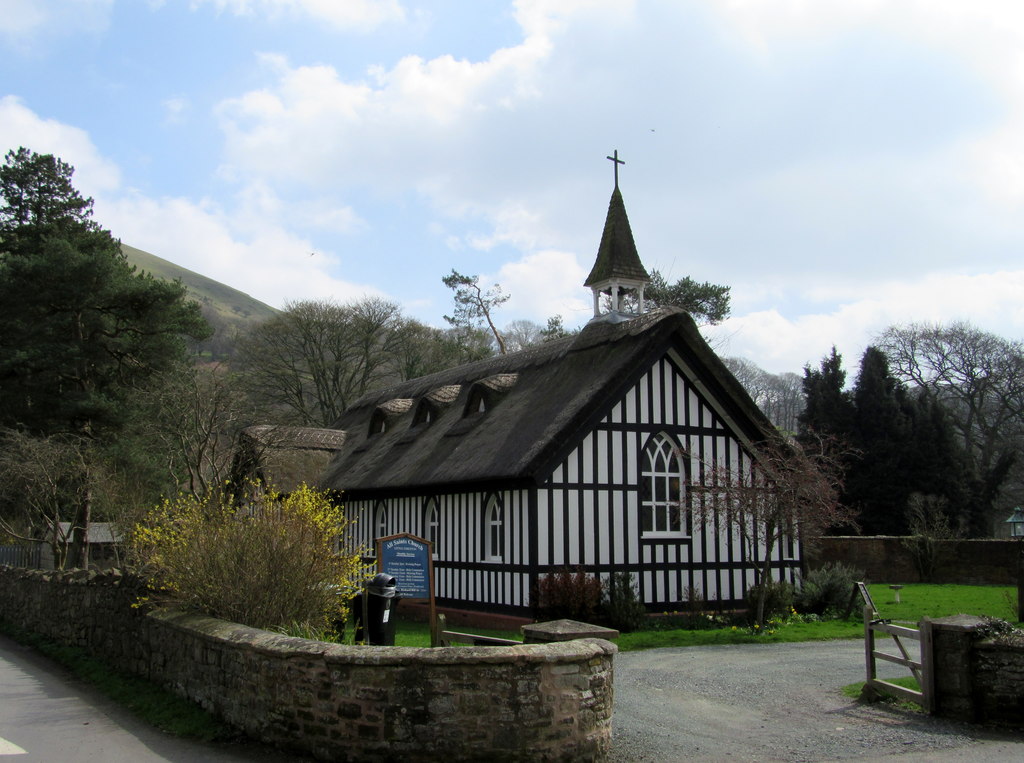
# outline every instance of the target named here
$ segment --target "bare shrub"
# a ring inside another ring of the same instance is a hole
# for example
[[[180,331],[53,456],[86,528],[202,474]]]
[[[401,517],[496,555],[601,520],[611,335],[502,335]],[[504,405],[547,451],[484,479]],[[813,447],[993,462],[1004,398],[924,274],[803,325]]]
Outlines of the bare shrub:
[[[962,537],[962,533],[951,526],[947,512],[947,500],[943,497],[913,493],[908,500],[907,517],[910,534],[901,540],[902,545],[909,552],[922,583],[933,581],[939,568],[948,561],[953,551],[951,541]]]
[[[588,622],[593,622],[597,615],[602,595],[602,585],[599,579],[589,575],[583,569],[572,570],[567,567],[538,579],[538,617],[544,619],[560,619],[564,618]]]

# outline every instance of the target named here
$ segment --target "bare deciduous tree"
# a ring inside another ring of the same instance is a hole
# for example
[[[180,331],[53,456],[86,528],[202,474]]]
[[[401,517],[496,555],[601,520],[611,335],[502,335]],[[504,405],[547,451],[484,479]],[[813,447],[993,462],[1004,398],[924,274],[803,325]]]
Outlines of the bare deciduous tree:
[[[71,435],[35,436],[8,428],[0,433],[0,532],[18,541],[29,542],[45,541],[51,548],[56,569],[62,569],[67,561],[76,566],[87,566],[87,525],[77,520],[84,493],[90,493],[93,486],[84,481],[83,475],[95,475],[95,470],[88,467],[89,443],[82,438]]]
[[[797,432],[798,418],[804,407],[804,400],[801,375],[789,372],[773,374],[766,371],[747,359],[735,357],[723,358],[724,363],[755,402],[776,427],[786,432]]]
[[[691,508],[694,522],[726,528],[744,547],[749,559],[756,561],[755,583],[759,585],[756,622],[763,625],[767,587],[763,584],[770,579],[774,552],[781,551],[785,544],[801,542],[806,550],[831,526],[853,524],[853,512],[839,502],[842,485],[841,454],[835,442],[822,439],[815,450],[808,450],[791,441],[777,440],[760,444],[755,450],[734,462],[703,461],[694,453],[685,454],[693,460],[689,488],[692,497]]]
[[[223,366],[183,366],[165,380],[161,388],[149,398],[146,425],[154,440],[161,444],[158,449],[172,483],[198,499],[230,477],[235,440],[239,429],[252,422],[251,406],[240,392],[240,386]]]
[[[944,325],[916,324],[889,327],[879,338],[878,345],[888,359],[894,375],[941,403],[950,414],[963,443],[973,471],[982,482],[982,500],[990,507],[1002,490],[1005,503],[1012,505],[1020,501],[1020,493],[1005,500],[1005,490],[1008,473],[1016,466],[1015,489],[1021,490],[1021,454],[1024,450],[1024,343],[1008,340],[961,322]]]
[[[518,351],[530,346],[541,343],[544,339],[544,327],[537,323],[527,320],[515,320],[506,325],[504,331],[504,337],[507,349],[512,352]]]
[[[406,324],[397,305],[378,298],[367,298],[343,305],[328,301],[305,301],[289,304],[281,314],[256,327],[240,342],[239,356],[251,394],[264,407],[266,418],[284,423],[312,426],[328,426],[357,398],[373,387],[399,377],[395,362],[403,339],[402,329]]]

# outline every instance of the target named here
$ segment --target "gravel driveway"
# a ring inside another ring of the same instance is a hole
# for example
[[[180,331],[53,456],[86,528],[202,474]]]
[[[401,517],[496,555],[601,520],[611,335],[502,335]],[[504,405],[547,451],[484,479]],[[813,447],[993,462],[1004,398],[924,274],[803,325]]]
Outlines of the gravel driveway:
[[[850,759],[916,761],[1024,761],[1024,735],[947,722],[888,705],[865,705],[843,697],[841,687],[864,679],[863,641],[837,641],[788,644],[677,648],[621,653],[615,657],[615,701],[612,761],[819,761]],[[880,675],[901,675],[902,668],[882,663]]]

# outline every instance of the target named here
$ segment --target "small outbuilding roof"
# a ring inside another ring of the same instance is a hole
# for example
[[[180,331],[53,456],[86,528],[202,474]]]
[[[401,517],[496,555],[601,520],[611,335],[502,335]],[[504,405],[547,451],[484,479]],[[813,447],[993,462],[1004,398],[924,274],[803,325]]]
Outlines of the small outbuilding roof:
[[[670,307],[619,324],[591,323],[576,335],[412,380],[364,396],[343,413],[333,428],[345,431],[344,441],[319,480],[320,486],[353,494],[409,491],[489,482],[536,483],[542,482],[579,441],[666,350],[674,349],[694,375],[696,384],[742,439],[758,443],[774,431],[771,424],[702,338],[690,315]],[[411,401],[404,413],[388,416],[383,426],[370,426],[375,414],[396,400]],[[431,402],[435,415],[428,418],[414,415],[423,401]]]

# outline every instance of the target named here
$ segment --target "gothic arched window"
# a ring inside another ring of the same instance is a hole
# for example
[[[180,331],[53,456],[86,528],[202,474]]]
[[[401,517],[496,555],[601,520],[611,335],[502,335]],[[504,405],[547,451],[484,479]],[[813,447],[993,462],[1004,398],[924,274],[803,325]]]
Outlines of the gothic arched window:
[[[436,499],[430,498],[427,502],[424,509],[423,530],[423,537],[432,544],[432,555],[436,558],[439,552],[440,530],[439,512]]]
[[[675,442],[666,433],[659,433],[650,440],[642,453],[640,496],[640,509],[641,531],[643,536],[679,536],[685,534],[685,477],[682,460]]]
[[[504,540],[502,507],[496,497],[491,497],[488,502],[484,514],[484,561],[502,561],[504,554]]]

